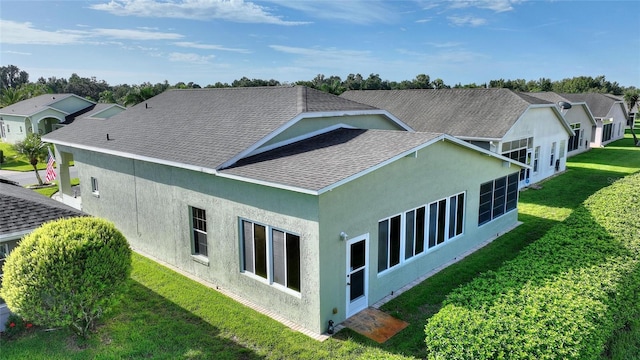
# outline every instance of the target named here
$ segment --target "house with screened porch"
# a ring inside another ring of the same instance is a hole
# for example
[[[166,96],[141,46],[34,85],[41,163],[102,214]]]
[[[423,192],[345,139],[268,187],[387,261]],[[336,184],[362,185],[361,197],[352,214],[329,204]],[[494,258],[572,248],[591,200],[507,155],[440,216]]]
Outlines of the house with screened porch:
[[[552,102],[502,88],[491,89],[426,89],[404,90],[365,90],[347,91],[340,97],[386,110],[417,131],[446,133],[487,150],[515,160],[525,165],[521,171],[518,184],[522,188],[536,183],[565,170],[569,138],[575,133],[564,118],[559,108]]]
[[[518,179],[524,164],[443,133],[420,132],[388,111],[301,86],[169,90],[104,121],[86,119],[46,135],[43,140],[55,144],[60,171],[68,171],[66,164],[73,160],[80,177],[83,212],[113,221],[137,251],[187,273],[316,335],[325,332],[329,320],[339,323],[433,271],[461,257],[517,225]],[[58,178],[68,182],[68,174]]]

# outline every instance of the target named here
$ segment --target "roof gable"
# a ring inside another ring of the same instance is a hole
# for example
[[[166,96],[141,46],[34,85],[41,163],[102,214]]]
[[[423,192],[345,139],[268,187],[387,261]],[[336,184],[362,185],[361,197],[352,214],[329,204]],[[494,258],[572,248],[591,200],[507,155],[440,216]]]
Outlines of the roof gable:
[[[43,140],[55,143],[152,161],[212,170],[235,161],[246,155],[269,137],[302,117],[325,116],[358,112],[380,113],[380,110],[326,93],[300,86],[277,87],[168,90],[163,93],[113,116],[107,122],[85,119],[46,135]]]
[[[27,99],[0,109],[0,114],[23,116],[30,116],[47,109],[53,109],[68,115],[68,111],[55,106],[56,104],[69,98],[74,97],[87,103],[83,109],[96,103],[73,94],[44,94],[28,99]]]
[[[621,101],[605,94],[597,93],[581,93],[577,94],[569,93],[564,94],[559,94],[559,95],[568,99],[572,102],[586,102],[590,110],[594,117],[601,118],[607,117],[609,113],[616,104],[621,104],[624,110],[626,111],[626,107],[624,106],[623,101]]]
[[[461,138],[501,139],[515,123],[526,111],[531,105],[545,105],[552,106],[549,102],[505,89],[418,89],[410,90],[347,91],[340,96],[345,98],[387,110],[417,131],[443,132]]]

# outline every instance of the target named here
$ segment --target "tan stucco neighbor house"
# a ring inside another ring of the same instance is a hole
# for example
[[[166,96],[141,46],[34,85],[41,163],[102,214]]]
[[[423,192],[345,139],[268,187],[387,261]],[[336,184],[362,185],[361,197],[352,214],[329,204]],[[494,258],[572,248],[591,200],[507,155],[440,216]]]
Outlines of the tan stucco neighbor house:
[[[529,186],[565,170],[568,139],[574,133],[554,103],[524,94],[501,88],[489,89],[435,89],[346,91],[341,97],[387,110],[417,131],[438,132],[446,133],[495,153],[511,158],[528,166],[520,173],[520,187]]]
[[[517,225],[518,178],[522,165],[514,160],[441,133],[419,132],[387,111],[301,86],[275,87],[169,90],[104,121],[86,119],[46,135],[44,140],[55,144],[58,160],[65,164],[74,159],[82,185],[81,194],[83,212],[113,221],[126,236],[133,248],[265,309],[312,334],[325,333],[329,320],[339,323],[417,279],[467,253]]]
[[[44,94],[8,106],[0,109],[0,140],[12,144],[24,140],[28,133],[36,132],[42,135],[69,124],[77,118],[87,116],[105,119],[126,109],[118,104],[97,104],[92,101],[73,94]]]

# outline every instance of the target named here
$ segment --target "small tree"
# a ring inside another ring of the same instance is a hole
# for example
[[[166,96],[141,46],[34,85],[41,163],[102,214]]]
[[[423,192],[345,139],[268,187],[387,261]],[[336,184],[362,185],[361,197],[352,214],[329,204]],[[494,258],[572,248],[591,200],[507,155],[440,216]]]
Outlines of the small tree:
[[[125,290],[131,269],[131,251],[124,236],[109,221],[87,217],[80,217],[58,220],[44,224],[23,239],[17,248],[8,255],[4,267],[4,275],[0,294],[12,312],[38,325],[49,327],[68,326],[79,335],[86,337],[97,321],[104,313],[115,305]]]
[[[28,159],[30,164],[33,166],[38,183],[38,185],[43,185],[43,182],[38,172],[37,167],[38,162],[41,160],[45,161],[48,153],[46,145],[42,142],[39,134],[35,133],[29,133],[26,137],[24,141],[20,141],[13,145],[14,149],[19,153],[25,155]]]
[[[628,113],[632,113],[631,112],[633,108],[640,100],[640,90],[636,89],[626,91],[624,94],[624,101],[627,107]],[[632,135],[636,146],[640,146],[640,143],[635,133],[634,128],[633,119],[629,118],[629,123],[630,131]]]

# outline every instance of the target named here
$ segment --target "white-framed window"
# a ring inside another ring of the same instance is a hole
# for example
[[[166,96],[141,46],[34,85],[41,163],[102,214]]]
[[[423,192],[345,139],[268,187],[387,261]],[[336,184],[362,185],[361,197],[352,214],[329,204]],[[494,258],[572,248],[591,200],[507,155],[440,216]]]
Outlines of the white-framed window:
[[[603,142],[611,140],[612,136],[612,132],[613,132],[612,128],[613,124],[612,123],[608,123],[603,125],[602,138],[602,140]]]
[[[551,147],[550,158],[550,166],[554,166],[554,164],[556,153],[556,142],[553,142]]]
[[[301,259],[300,236],[291,232],[245,219],[240,219],[241,230],[242,271],[264,279],[270,284],[283,287],[299,293],[301,289]]]
[[[192,254],[207,257],[208,255],[207,228],[206,211],[202,209],[194,207],[190,207],[191,211],[191,230]]]
[[[560,159],[564,158],[565,154],[566,142],[565,140],[561,140],[560,143],[559,155],[558,158]]]
[[[538,172],[539,164],[540,150],[540,146],[536,146],[534,150],[533,170],[534,174]]]
[[[478,225],[484,224],[507,213],[512,210],[517,208],[518,192],[518,172],[513,174],[503,177],[481,184],[480,189],[479,209],[478,220]]]
[[[457,194],[435,201],[423,206],[378,221],[378,273],[384,272],[397,266],[401,266],[404,262],[424,253],[428,250],[446,242],[463,234],[464,226],[465,192]]]
[[[94,177],[91,177],[91,191],[93,195],[98,196],[99,196],[99,188],[98,179]]]
[[[575,124],[570,124],[571,128],[574,132],[574,136],[573,134],[569,139],[568,146],[568,152],[573,151],[578,149],[582,143],[583,131],[581,128],[581,124],[579,123],[573,123]]]
[[[6,129],[7,133],[10,133],[10,125],[8,124],[6,124]]]
[[[503,143],[502,146],[502,155],[511,159],[515,160],[519,162],[527,165],[531,165],[531,150],[533,147],[533,136],[528,138],[523,138],[521,139]],[[524,180],[528,177],[527,175],[528,169],[522,168],[520,175],[520,180]]]

